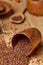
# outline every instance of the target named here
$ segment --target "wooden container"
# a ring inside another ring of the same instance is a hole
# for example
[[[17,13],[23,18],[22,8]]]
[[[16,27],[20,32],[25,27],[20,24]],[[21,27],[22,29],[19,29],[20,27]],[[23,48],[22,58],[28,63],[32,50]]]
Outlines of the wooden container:
[[[35,28],[31,28],[27,29],[15,35],[12,39],[12,45],[14,48],[17,44],[19,40],[20,41],[24,36],[28,38],[29,42],[27,44],[31,43],[29,44],[31,44],[31,49],[26,55],[26,56],[30,55],[33,51],[40,43],[42,38],[41,34],[39,30]]]
[[[27,0],[27,8],[28,12],[29,12],[34,15],[41,16],[43,15],[43,0]]]
[[[12,6],[8,3],[4,1],[0,1],[0,16],[2,16],[10,12],[11,10],[12,12]]]

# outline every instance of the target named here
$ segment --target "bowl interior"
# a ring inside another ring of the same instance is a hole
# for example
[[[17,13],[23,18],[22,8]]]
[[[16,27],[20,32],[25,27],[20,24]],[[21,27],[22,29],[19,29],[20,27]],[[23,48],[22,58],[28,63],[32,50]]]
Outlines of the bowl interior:
[[[27,39],[25,40],[27,40],[31,43],[28,37],[23,34],[15,34],[17,35],[13,36],[12,41],[12,46],[15,47],[19,41],[25,38]]]

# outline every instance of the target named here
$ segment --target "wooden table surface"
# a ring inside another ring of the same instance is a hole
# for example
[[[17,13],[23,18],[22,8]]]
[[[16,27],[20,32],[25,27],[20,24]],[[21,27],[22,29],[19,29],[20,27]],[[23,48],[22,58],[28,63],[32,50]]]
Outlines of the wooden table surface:
[[[40,31],[42,35],[42,41],[39,47],[40,47],[37,51],[36,49],[37,54],[36,52],[32,57],[31,55],[31,59],[29,61],[29,65],[43,65],[43,16],[35,16],[29,13],[28,12],[27,10],[24,15],[25,17],[25,21],[21,24],[15,24],[11,23],[10,18],[9,20],[10,16],[6,16],[5,18],[0,18],[0,24],[2,27],[2,29],[4,33],[1,35],[0,33],[0,41],[4,40],[7,45],[7,46],[11,46],[11,41],[13,36],[17,33],[24,30],[25,29],[32,27],[34,27],[40,30]],[[24,10],[26,6],[26,0],[21,0],[21,2],[19,3],[14,2],[16,1],[10,0],[3,0],[11,4],[12,7],[15,12],[15,13],[20,12],[22,13]]]

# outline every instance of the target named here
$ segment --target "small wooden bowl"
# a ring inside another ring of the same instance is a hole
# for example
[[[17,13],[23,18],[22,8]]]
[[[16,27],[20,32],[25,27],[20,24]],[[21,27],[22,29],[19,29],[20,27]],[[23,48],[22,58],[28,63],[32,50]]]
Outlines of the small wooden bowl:
[[[10,18],[10,21],[13,23],[19,24],[23,22],[25,17],[24,16],[22,13],[17,13],[13,14]]]
[[[0,16],[4,15],[8,13],[12,10],[12,8],[10,4],[4,1],[0,1],[1,5],[0,6]]]
[[[41,16],[43,15],[43,0],[27,0],[27,8],[28,12],[29,12],[34,15]]]
[[[30,45],[32,46],[28,45],[28,49],[29,47],[31,48],[26,50],[28,50],[26,54],[25,55],[27,56],[31,54],[40,43],[42,38],[41,34],[39,30],[35,28],[29,28],[31,29],[27,29],[15,35],[12,39],[12,45],[14,48],[17,44],[19,40],[20,41],[22,38],[27,37],[28,41],[29,40],[27,44],[32,44]],[[28,53],[28,51],[29,51],[29,52]]]

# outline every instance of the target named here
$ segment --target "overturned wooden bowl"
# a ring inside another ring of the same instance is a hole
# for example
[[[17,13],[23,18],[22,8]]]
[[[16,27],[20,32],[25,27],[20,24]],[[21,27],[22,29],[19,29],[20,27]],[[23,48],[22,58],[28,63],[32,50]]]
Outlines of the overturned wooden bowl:
[[[33,52],[33,50],[35,50],[35,48],[40,44],[42,38],[42,36],[39,30],[35,28],[30,28],[30,29],[27,29],[15,35],[12,39],[12,46],[15,47],[17,45],[18,41],[20,41],[23,38],[25,37],[28,38],[26,40],[28,39],[28,43],[27,43],[27,46],[25,50],[26,53],[25,54],[26,56],[30,55]],[[29,45],[29,44],[31,44]],[[28,48],[27,48],[28,47]]]
[[[43,0],[27,0],[27,8],[28,12],[29,12],[34,15],[41,16],[43,15]]]

